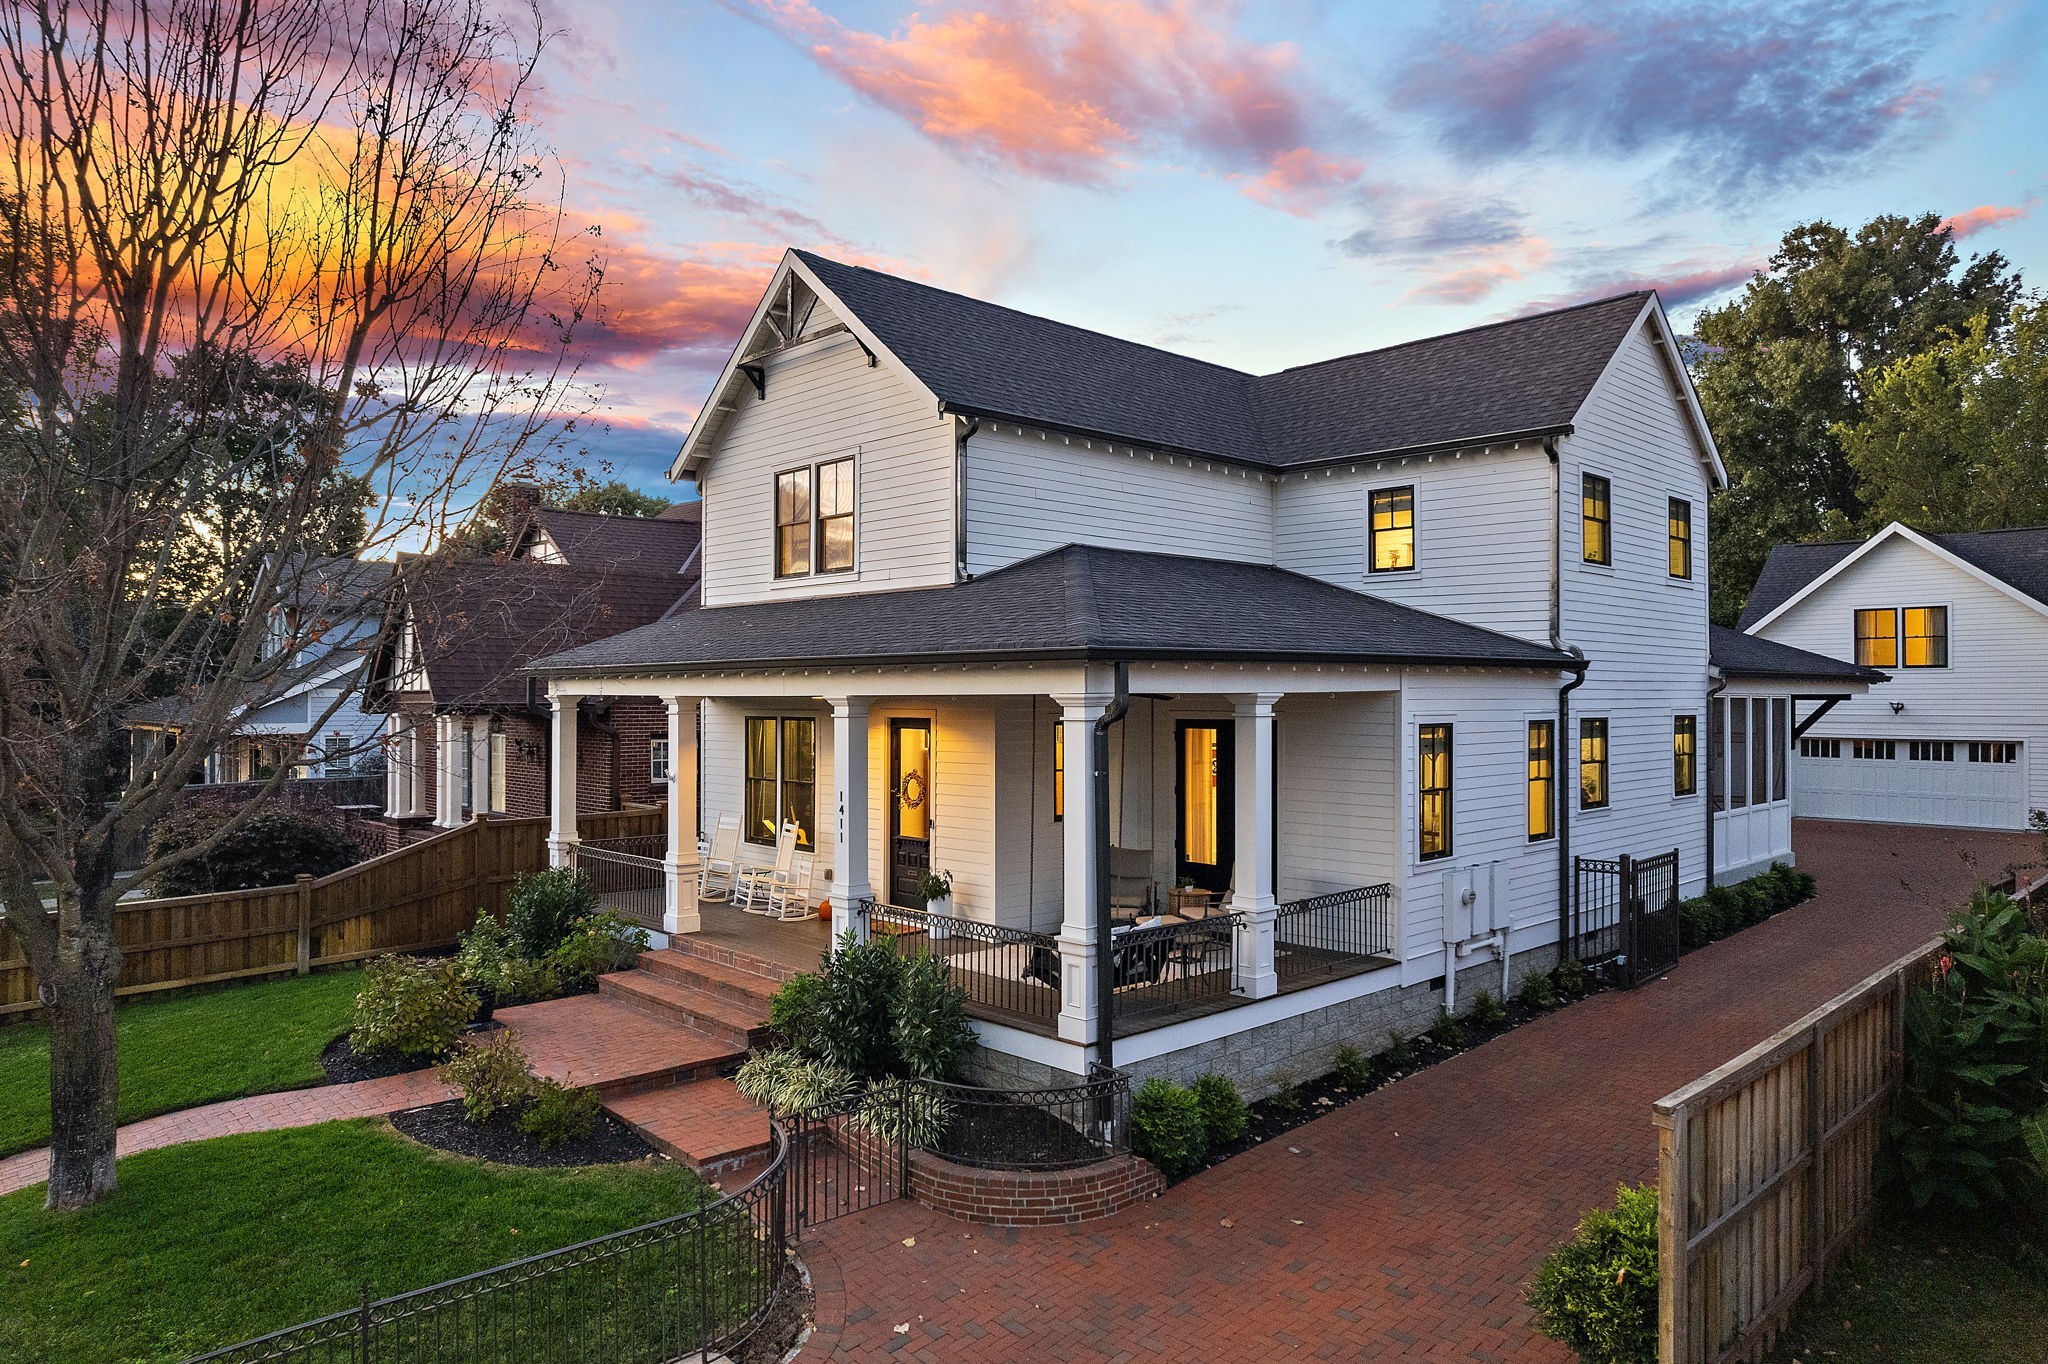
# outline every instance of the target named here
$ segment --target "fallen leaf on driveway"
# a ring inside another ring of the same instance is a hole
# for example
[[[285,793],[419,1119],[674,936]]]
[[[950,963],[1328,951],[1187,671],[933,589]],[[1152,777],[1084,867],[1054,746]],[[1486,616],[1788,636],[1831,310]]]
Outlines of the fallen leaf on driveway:
[[[908,1335],[911,1325],[907,1322],[896,1324],[893,1329],[895,1334],[904,1335]]]
[[[914,1247],[917,1239],[913,1236],[904,1239],[901,1244],[906,1247]]]

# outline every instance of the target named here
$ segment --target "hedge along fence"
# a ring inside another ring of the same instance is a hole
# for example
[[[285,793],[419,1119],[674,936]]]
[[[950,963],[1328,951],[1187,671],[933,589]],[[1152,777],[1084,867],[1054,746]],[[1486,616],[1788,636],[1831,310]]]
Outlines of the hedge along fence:
[[[1908,991],[1925,982],[1942,942],[1938,939],[1899,959],[1729,1063],[1659,1100],[1653,1108],[1659,1139],[1660,1364],[1723,1364],[1761,1360],[1803,1294],[1820,1284],[1865,1228],[1876,1203],[1876,1167],[1891,1100],[1901,1083],[1904,1004]]]
[[[116,906],[115,935],[123,956],[118,994],[125,995],[335,965],[377,955],[453,945],[458,933],[472,926],[480,909],[502,915],[514,877],[547,866],[546,819],[486,817],[321,878],[301,876],[294,885],[151,900],[125,901]],[[36,986],[17,938],[0,919],[0,1015],[37,1009]]]

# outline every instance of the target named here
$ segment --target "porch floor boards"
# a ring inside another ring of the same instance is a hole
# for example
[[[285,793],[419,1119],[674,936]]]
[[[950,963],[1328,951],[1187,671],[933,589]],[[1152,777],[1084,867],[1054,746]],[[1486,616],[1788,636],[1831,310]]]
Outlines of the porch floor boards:
[[[781,922],[752,914],[721,901],[705,900],[700,902],[700,930],[695,934],[678,936],[676,942],[688,941],[764,960],[793,970],[814,971],[831,942],[831,922],[817,918]]]

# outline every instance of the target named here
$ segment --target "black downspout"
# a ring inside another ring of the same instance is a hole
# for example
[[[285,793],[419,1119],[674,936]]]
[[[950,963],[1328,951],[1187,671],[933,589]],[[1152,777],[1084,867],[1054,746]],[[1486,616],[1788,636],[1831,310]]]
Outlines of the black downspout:
[[[1120,661],[1114,665],[1114,697],[1108,710],[1093,723],[1090,751],[1092,793],[1090,834],[1094,855],[1094,924],[1095,948],[1096,1058],[1104,1070],[1114,1069],[1111,1006],[1114,983],[1111,944],[1111,860],[1109,744],[1109,729],[1123,719],[1129,708],[1128,664]]]
[[[979,417],[968,417],[956,440],[954,526],[956,583],[969,580],[966,532],[966,444],[978,431],[981,423]]]
[[[1715,886],[1715,868],[1714,793],[1712,786],[1716,770],[1713,756],[1721,739],[1712,720],[1714,699],[1724,691],[1729,684],[1726,677],[1711,683],[1706,693],[1707,703],[1702,725],[1708,749],[1705,775],[1707,789],[1705,793],[1705,888],[1710,889]]]
[[[1570,945],[1571,905],[1570,899],[1572,859],[1570,845],[1569,802],[1567,798],[1566,766],[1563,760],[1568,726],[1569,694],[1584,683],[1588,663],[1582,662],[1576,666],[1572,679],[1560,686],[1557,703],[1557,735],[1554,765],[1558,773],[1554,783],[1558,845],[1559,956],[1562,961]],[[1576,763],[1569,770],[1576,772]]]

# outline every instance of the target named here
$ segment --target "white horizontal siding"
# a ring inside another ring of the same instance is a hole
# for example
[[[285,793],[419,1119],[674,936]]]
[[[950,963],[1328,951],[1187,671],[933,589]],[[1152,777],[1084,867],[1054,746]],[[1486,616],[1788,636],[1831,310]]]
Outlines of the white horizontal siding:
[[[1394,777],[1398,770],[1395,751],[1400,706],[1395,693],[1360,696],[1286,696],[1276,708],[1276,785],[1279,804],[1277,897],[1283,902],[1335,891],[1399,880],[1400,796]]]

